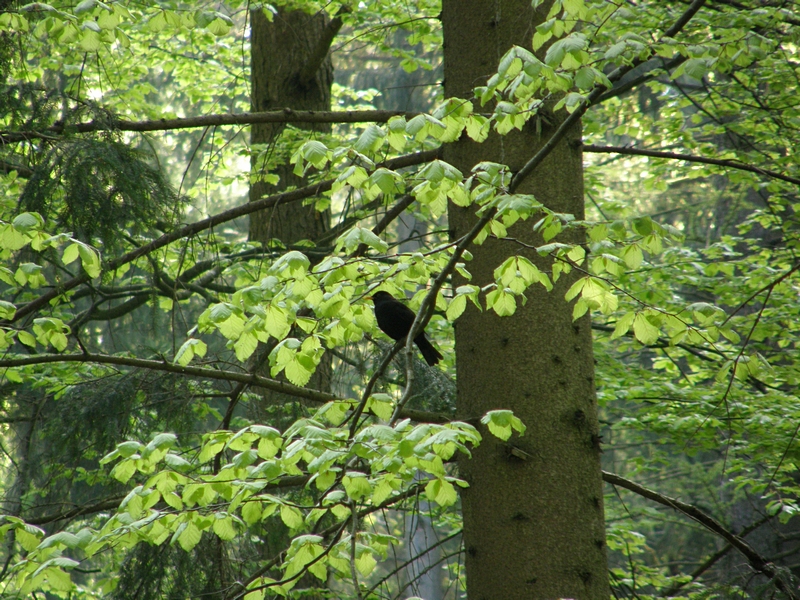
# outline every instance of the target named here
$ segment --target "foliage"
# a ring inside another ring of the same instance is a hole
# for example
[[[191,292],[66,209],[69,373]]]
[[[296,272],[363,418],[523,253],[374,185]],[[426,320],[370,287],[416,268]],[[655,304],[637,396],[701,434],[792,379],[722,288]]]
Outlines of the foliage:
[[[592,313],[607,468],[703,508],[731,531],[769,522],[777,532],[760,540],[758,550],[792,571],[797,549],[781,540],[796,528],[798,435],[797,164],[796,17],[790,8],[761,2],[756,11],[727,2],[704,7],[674,34],[665,34],[687,7],[683,3],[555,0],[528,48],[514,47],[499,60],[496,73],[475,90],[475,102],[450,97],[423,114],[394,114],[367,124],[338,124],[331,137],[287,129],[278,153],[316,183],[286,201],[330,204],[339,224],[313,247],[266,248],[247,241],[237,219],[249,173],[243,162],[252,151],[233,128],[190,133],[175,130],[135,136],[130,122],[248,110],[247,6],[229,2],[225,9],[168,2],[147,6],[89,0],[75,6],[34,3],[0,14],[3,43],[14,43],[3,122],[0,254],[4,499],[3,597],[23,597],[39,591],[62,597],[135,596],[130,587],[144,571],[152,576],[142,597],[214,593],[247,598],[300,595],[317,586],[360,597],[380,583],[387,595],[400,594],[388,557],[403,542],[397,516],[408,510],[428,513],[444,536],[457,538],[459,477],[452,460],[481,441],[476,424],[455,421],[442,397],[453,387],[452,325],[470,305],[511,318],[532,285],[549,289],[566,272],[582,274],[566,294],[575,318]],[[606,506],[613,587],[619,593],[638,597],[679,592],[699,597],[774,589],[763,577],[752,585],[728,566],[692,572],[723,547],[714,536],[645,501],[610,488]],[[584,116],[588,219],[554,212],[530,195],[519,194],[507,165],[485,162],[464,174],[434,155],[442,144],[536,127],[560,110]],[[344,20],[338,57],[346,68],[354,41],[410,70],[431,68],[430,49],[439,46],[438,4],[366,2],[353,11],[344,3],[293,2],[290,7],[325,11]],[[512,238],[520,223],[540,233],[540,264],[518,255],[497,266],[493,285],[432,285],[449,268],[469,278],[469,250],[462,252],[439,230],[450,202],[487,218],[474,243]],[[380,367],[385,352],[366,295],[378,286],[434,312],[427,330],[446,356],[443,374],[405,363]],[[379,217],[409,195],[409,212],[432,225],[417,252],[397,254],[398,229],[374,226]],[[498,409],[480,420],[491,434],[506,441],[526,428],[511,412]],[[335,357],[331,391],[307,388],[325,354]],[[188,555],[220,568],[187,585]],[[342,89],[339,108],[364,107],[373,92]],[[298,399],[283,406],[259,406],[264,387]],[[393,46],[386,29],[405,29],[409,46]],[[458,580],[460,562],[453,558],[447,578]],[[192,202],[173,226],[184,193]],[[290,546],[277,548],[278,532],[289,532]],[[574,231],[586,236],[586,244],[567,242]],[[644,149],[675,156],[637,156]]]
[[[25,210],[38,213],[58,227],[74,232],[82,239],[90,243],[100,241],[108,248],[120,243],[120,230],[128,230],[135,235],[154,227],[168,228],[173,215],[180,207],[179,199],[157,169],[147,162],[144,153],[135,151],[122,142],[79,139],[59,144],[43,157],[30,178],[20,199],[20,207]]]

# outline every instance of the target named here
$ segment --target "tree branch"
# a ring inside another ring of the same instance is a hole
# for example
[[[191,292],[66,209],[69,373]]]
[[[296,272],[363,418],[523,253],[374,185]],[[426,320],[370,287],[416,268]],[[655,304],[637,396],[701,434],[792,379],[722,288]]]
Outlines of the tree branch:
[[[394,116],[402,116],[410,119],[422,113],[409,111],[379,110],[322,111],[287,109],[257,112],[212,114],[203,116],[139,121],[132,121],[117,119],[94,121],[72,125],[54,125],[47,128],[48,135],[32,131],[0,131],[0,143],[4,144],[30,140],[34,138],[57,140],[53,135],[65,133],[83,133],[114,130],[119,131],[144,132],[161,131],[234,125],[248,125],[266,123],[341,123],[386,122]]]
[[[407,366],[406,373],[406,385],[402,397],[398,402],[390,421],[390,427],[402,416],[405,404],[410,398],[413,380],[412,362],[414,353],[413,343],[415,338],[422,332],[432,316],[435,308],[436,298],[443,284],[453,271],[468,247],[496,214],[498,210],[496,206],[489,209],[475,224],[470,231],[459,240],[449,261],[434,280],[427,294],[425,295],[406,338],[399,341],[405,344],[406,362]],[[514,193],[512,192],[509,185],[509,193]]]
[[[512,192],[519,187],[520,183],[530,175],[535,169],[550,153],[573,126],[577,124],[580,119],[592,105],[596,104],[608,88],[602,84],[598,84],[581,103],[559,126],[550,138],[530,160],[513,176],[510,186]],[[662,37],[673,37],[685,26],[704,4],[706,0],[694,0],[684,13],[680,16],[676,23],[665,32]],[[614,70],[607,78],[612,84],[636,67],[645,62],[645,58],[637,58],[629,65],[623,65]]]
[[[679,590],[698,578],[715,564],[729,552],[733,547],[729,542],[723,548],[711,555],[691,573],[689,581],[677,582],[665,591],[661,593],[662,596],[669,597],[677,594]],[[773,518],[773,516],[766,516],[742,530],[738,537],[743,537]]]
[[[117,509],[126,496],[117,496],[89,505],[72,509],[59,513],[28,519],[23,519],[27,524],[38,525],[43,525],[67,519],[72,519],[105,511]],[[275,480],[270,483],[261,491],[265,493],[271,490],[290,488],[304,485],[308,482],[309,476],[305,475],[292,475]],[[162,500],[162,505],[167,506],[165,505]]]
[[[756,550],[740,537],[725,529],[718,521],[695,506],[661,494],[615,474],[602,471],[603,481],[629,490],[641,496],[678,511],[724,539],[744,556],[755,571],[769,577],[781,591],[793,600],[798,600],[798,596],[791,584],[785,580],[783,574],[778,567],[759,554]]]
[[[710,158],[689,154],[666,152],[631,147],[609,146],[603,146],[587,144],[582,144],[583,152],[629,155],[678,160],[714,165],[750,172],[784,181],[800,186],[800,178],[792,177],[778,172],[765,169],[734,160],[727,160]]]
[[[118,305],[108,309],[100,309],[95,306],[93,306],[85,312],[78,315],[70,324],[72,328],[82,325],[90,321],[109,321],[118,318],[135,310],[146,303],[154,295],[151,290],[132,292],[132,297]]]
[[[656,59],[651,59],[639,66],[645,66],[649,61],[658,60],[658,63],[652,63],[649,68],[645,68],[641,73],[629,72],[629,77],[620,79],[611,89],[606,91],[598,98],[597,103],[601,103],[611,98],[620,96],[643,83],[653,78],[656,71],[662,69],[668,72],[677,67],[689,58],[679,54],[669,60],[660,58]]]
[[[409,194],[402,197],[387,211],[372,230],[374,234],[379,235],[417,199],[414,196]],[[367,250],[368,246],[362,242],[353,254],[355,256],[362,256]]]
[[[342,18],[338,15],[328,22],[318,39],[316,41],[316,46],[300,72],[299,77],[300,82],[304,84],[309,82],[314,79],[318,70],[329,53],[332,42],[342,26]],[[350,12],[349,8],[343,6],[339,12]]]
[[[188,225],[163,235],[149,243],[139,247],[106,264],[106,271],[111,271],[182,238],[190,236],[245,215],[277,205],[300,201],[330,190],[335,180],[329,179],[298,189],[273,195],[256,201],[247,203]],[[79,285],[91,280],[89,275],[84,272],[60,284],[38,298],[18,308],[13,319],[0,321],[5,324],[17,321],[45,306],[52,300]],[[411,154],[387,160],[379,165],[390,169],[398,169],[423,163],[438,157],[441,150],[436,149]]]
[[[461,535],[462,529],[457,529],[456,531],[425,548],[418,553],[399,565],[393,570],[385,575],[366,592],[368,597],[372,594],[382,585],[398,573],[410,565],[419,560],[436,548]]]
[[[321,404],[333,401],[345,401],[346,399],[335,395],[248,373],[181,365],[164,361],[85,353],[78,354],[44,354],[21,358],[0,360],[0,369],[42,364],[75,362],[113,365],[167,372],[198,378],[226,381],[233,381],[267,389],[284,394],[301,398]],[[441,414],[415,410],[403,411],[402,416],[417,421],[435,423],[448,423],[450,418]]]
[[[61,513],[57,513],[28,519],[23,519],[27,524],[36,525],[43,525],[58,521],[75,518],[109,510],[116,509],[126,496],[117,496],[89,505],[75,508]]]
[[[265,589],[282,583],[274,582],[251,588],[248,587],[271,568],[280,561],[281,553],[270,560],[266,564],[250,575],[239,584],[242,589],[226,597],[238,600],[250,592],[259,589]],[[356,513],[356,518],[361,519],[372,513],[385,509],[412,496],[417,495],[425,482],[414,483],[406,490],[388,498],[378,505],[369,506]],[[337,536],[333,539],[337,541],[339,535],[345,526],[350,523],[348,518],[340,524],[335,524],[318,533],[324,540],[333,535]],[[302,575],[314,561],[306,564],[298,576]],[[333,541],[328,551],[332,548]]]
[[[28,167],[19,165],[5,161],[0,161],[0,172],[5,173],[9,173],[13,171],[16,171],[19,177],[24,179],[30,178],[33,174],[33,170]]]

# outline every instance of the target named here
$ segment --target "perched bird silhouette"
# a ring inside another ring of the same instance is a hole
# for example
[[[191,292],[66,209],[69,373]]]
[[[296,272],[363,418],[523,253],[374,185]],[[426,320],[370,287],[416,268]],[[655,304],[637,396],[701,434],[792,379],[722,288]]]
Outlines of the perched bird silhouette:
[[[375,308],[375,314],[379,328],[391,338],[397,341],[406,338],[415,320],[415,313],[401,302],[393,297],[388,292],[382,291],[373,293],[372,298]],[[428,365],[435,366],[443,357],[426,337],[425,332],[421,331],[414,340]]]

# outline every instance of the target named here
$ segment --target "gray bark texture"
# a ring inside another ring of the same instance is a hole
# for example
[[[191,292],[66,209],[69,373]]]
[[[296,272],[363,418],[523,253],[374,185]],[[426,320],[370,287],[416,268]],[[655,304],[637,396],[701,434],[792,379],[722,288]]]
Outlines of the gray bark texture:
[[[462,492],[467,589],[470,600],[554,599],[607,600],[609,593],[603,510],[603,501],[591,331],[588,316],[572,322],[572,305],[564,300],[565,291],[582,274],[576,272],[562,277],[550,294],[537,284],[526,292],[527,302],[511,317],[500,318],[492,311],[480,312],[470,305],[456,323],[458,418],[473,421],[492,409],[511,409],[528,427],[526,434],[503,443],[482,428],[483,441],[470,458],[459,461],[460,474],[471,486]],[[514,44],[530,48],[535,26],[546,18],[549,2],[534,12],[529,0],[443,0],[445,92],[448,97],[471,98],[473,88],[484,83],[495,72],[501,56]],[[576,127],[523,184],[518,193],[530,193],[550,209],[583,219],[581,132]],[[444,159],[467,174],[480,160],[505,163],[516,173],[547,140],[562,118],[561,113],[530,122],[523,131],[503,137],[493,135],[481,145],[466,138],[445,147]],[[474,259],[466,265],[473,276],[471,283],[483,286],[493,281],[493,270],[511,255],[522,254],[547,272],[551,262],[515,243],[491,238],[472,249]],[[449,221],[453,238],[462,236],[475,223],[474,209],[450,206]],[[544,243],[531,228],[536,219],[512,226],[508,235],[533,246]],[[581,242],[580,236],[561,234],[555,241]]]

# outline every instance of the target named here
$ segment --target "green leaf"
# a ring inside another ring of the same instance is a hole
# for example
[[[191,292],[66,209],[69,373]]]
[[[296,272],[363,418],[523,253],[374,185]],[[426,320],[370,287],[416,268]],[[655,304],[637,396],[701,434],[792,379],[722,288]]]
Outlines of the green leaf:
[[[70,264],[79,257],[79,249],[80,245],[77,243],[72,243],[66,247],[62,255],[62,261],[65,265]]]
[[[498,316],[510,316],[514,314],[516,310],[516,299],[514,295],[502,290],[494,290],[486,296],[487,308],[492,308]]]
[[[457,493],[453,485],[444,479],[433,479],[427,484],[425,489],[428,499],[435,502],[441,506],[452,506],[457,501]]]
[[[351,472],[343,477],[342,484],[349,498],[354,500],[358,500],[364,497],[372,495],[372,488],[366,476],[359,473]]]
[[[633,312],[628,312],[617,320],[614,331],[610,337],[612,340],[620,337],[624,335],[628,332],[637,314]]]
[[[645,313],[638,313],[633,320],[633,328],[636,339],[643,344],[648,345],[655,343],[659,337],[659,329],[651,323]]]
[[[633,244],[628,246],[623,250],[622,257],[628,267],[632,269],[637,269],[641,266],[643,259],[643,252],[638,244]]]
[[[394,407],[394,401],[392,397],[387,394],[378,393],[380,394],[373,394],[367,404],[367,409],[384,421],[388,421],[391,417]]]
[[[40,544],[41,535],[36,535],[27,531],[23,528],[16,530],[15,534],[16,540],[25,550],[29,552],[35,549]]]
[[[317,169],[323,169],[326,165],[329,159],[327,146],[323,143],[317,140],[310,140],[303,145],[301,151],[303,158],[310,163]]]
[[[512,411],[508,410],[496,410],[488,412],[481,420],[481,423],[487,426],[492,434],[504,441],[509,439],[513,431],[517,431],[520,435],[524,434],[526,427],[519,418],[515,417]]]
[[[251,332],[244,332],[234,344],[234,348],[237,359],[241,362],[245,362],[253,353],[257,349],[258,341],[256,335]]]
[[[466,296],[462,294],[454,297],[449,304],[446,313],[447,319],[452,322],[456,320],[464,311],[466,307]]]
[[[101,265],[99,255],[94,250],[83,244],[79,244],[78,249],[79,255],[80,255],[83,268],[90,277],[95,278],[99,276],[101,272]]]
[[[360,136],[354,145],[355,149],[360,152],[365,154],[377,152],[381,148],[386,134],[382,128],[374,124],[370,124]]]
[[[286,310],[272,303],[267,309],[266,316],[264,322],[264,327],[268,334],[278,340],[282,340],[289,332],[291,328],[288,319],[288,314]]]
[[[187,366],[191,361],[195,355],[203,356],[206,351],[206,344],[200,340],[190,338],[184,342],[175,355],[174,362],[183,366]]]
[[[490,131],[490,122],[487,118],[480,115],[470,115],[466,123],[466,127],[467,135],[473,140],[479,143],[481,143],[487,139]]]
[[[212,528],[215,534],[221,539],[227,541],[233,540],[237,535],[237,531],[234,525],[234,521],[230,516],[225,513],[216,513],[214,522]]]
[[[29,347],[34,348],[36,347],[36,339],[33,335],[26,331],[20,330],[17,335],[20,342]]]
[[[33,230],[38,230],[42,228],[44,224],[43,218],[38,213],[26,213],[19,214],[12,222],[13,227],[19,231],[25,233],[27,233]]]
[[[222,18],[220,16],[209,23],[206,27],[210,32],[217,36],[223,36],[227,34],[231,29],[230,24],[230,19]]]
[[[177,537],[177,540],[182,549],[187,552],[191,551],[200,541],[202,535],[200,530],[194,523],[190,521]]]
[[[286,526],[293,530],[300,528],[304,523],[302,513],[297,508],[287,505],[281,505],[280,510],[280,515],[282,520]]]
[[[284,368],[284,372],[288,380],[293,384],[299,386],[304,386],[310,380],[313,370],[308,369],[306,364],[297,358],[290,361]]]
[[[122,483],[127,483],[136,471],[136,464],[131,460],[126,460],[115,465],[111,472],[111,476],[113,477]]]
[[[252,525],[260,521],[262,513],[261,506],[261,502],[250,500],[243,505],[241,512],[242,518],[248,525]]]

